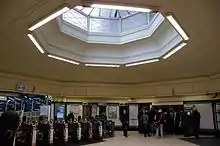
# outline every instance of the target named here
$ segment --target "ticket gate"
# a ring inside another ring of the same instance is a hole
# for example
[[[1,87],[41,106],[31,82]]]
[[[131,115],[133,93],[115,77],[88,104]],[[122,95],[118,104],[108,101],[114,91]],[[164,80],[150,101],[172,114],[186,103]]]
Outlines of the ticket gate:
[[[25,124],[21,126],[20,127],[17,132],[17,134],[15,146],[47,146],[52,145],[56,146],[71,145],[75,143],[86,142],[91,143],[89,142],[102,140],[103,136],[102,122],[98,121],[95,120],[91,122],[80,123],[74,122],[76,123],[69,123],[67,124],[63,123],[59,123],[41,124],[43,123],[35,124]]]
[[[65,124],[63,123],[55,123],[54,126],[54,139],[53,140],[54,146],[61,146],[65,144],[65,139],[64,141],[65,135]]]
[[[87,123],[81,123],[81,125],[82,129],[81,127],[82,133],[81,131],[82,135],[82,138],[80,138],[84,141],[89,141],[90,139],[90,133],[91,135],[90,130],[90,125],[91,127],[90,123],[86,122]]]
[[[17,131],[16,135],[15,146],[32,146],[32,140],[33,130],[33,126],[30,124],[22,124],[18,130]]]
[[[48,146],[49,144],[49,136],[50,132],[49,134],[50,129],[50,125],[48,124],[43,124],[39,123],[37,126],[37,133],[36,146]]]
[[[108,122],[107,120],[106,129],[107,133],[106,136],[113,137],[115,136],[115,123],[113,121],[109,120]]]
[[[101,140],[103,138],[103,134],[102,123],[99,121],[93,121],[92,124],[92,140]]]
[[[75,123],[68,123],[68,138],[69,142],[67,143],[78,143],[81,139],[81,125],[79,123],[73,122]]]

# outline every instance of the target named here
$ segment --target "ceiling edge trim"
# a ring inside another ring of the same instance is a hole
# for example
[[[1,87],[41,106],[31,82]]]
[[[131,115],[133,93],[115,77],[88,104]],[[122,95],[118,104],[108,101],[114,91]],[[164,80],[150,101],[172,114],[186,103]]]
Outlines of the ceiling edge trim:
[[[202,75],[198,76],[190,77],[175,79],[168,80],[154,81],[148,81],[129,83],[125,83],[107,82],[96,82],[78,81],[62,81],[48,78],[38,77],[40,76],[35,76],[27,74],[21,74],[7,71],[1,70],[0,71],[0,78],[5,78],[21,80],[28,81],[36,81],[36,80],[43,83],[57,84],[62,85],[62,84],[66,85],[71,84],[94,84],[99,85],[97,84],[116,85],[135,85],[152,84],[164,84],[172,82],[176,82],[187,83],[187,80],[208,80],[213,78],[211,77],[220,78],[220,72],[218,73],[207,75]]]

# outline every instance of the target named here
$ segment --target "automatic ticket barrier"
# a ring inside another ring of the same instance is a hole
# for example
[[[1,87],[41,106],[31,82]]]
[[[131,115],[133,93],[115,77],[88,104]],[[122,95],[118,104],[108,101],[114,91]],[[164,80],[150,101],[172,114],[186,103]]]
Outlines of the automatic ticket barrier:
[[[76,122],[72,122],[74,123],[68,123],[68,142],[71,143],[78,143],[81,139],[81,124]]]
[[[85,141],[88,142],[101,140],[103,138],[103,134],[102,123],[99,121],[92,121],[94,122],[76,123],[78,122],[68,123],[55,123],[45,124],[41,123],[37,124],[25,124],[20,127],[17,132],[15,146],[52,146],[50,145],[58,146],[71,145],[69,144],[79,143],[79,145],[81,141]]]
[[[22,124],[19,128],[16,133],[15,146],[32,146],[33,129],[33,128],[32,124]]]

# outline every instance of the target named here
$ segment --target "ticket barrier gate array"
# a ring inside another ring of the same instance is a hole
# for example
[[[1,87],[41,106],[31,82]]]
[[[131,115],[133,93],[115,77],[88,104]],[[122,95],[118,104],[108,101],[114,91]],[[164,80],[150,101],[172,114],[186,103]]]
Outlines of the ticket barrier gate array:
[[[81,135],[82,133],[81,137],[82,141],[95,141],[102,140],[103,138],[103,134],[102,123],[99,121],[91,121],[93,122],[89,122],[81,123],[81,132],[82,130]]]
[[[33,128],[32,124],[22,124],[18,130],[17,129],[16,138],[15,145],[18,146],[31,146],[32,144]]]
[[[78,123],[64,123],[44,124],[38,124],[22,125],[17,132],[15,146],[50,146],[52,145],[57,146],[61,146],[70,144],[79,143],[79,145],[81,141],[85,141],[90,142],[95,141],[102,140],[103,137],[102,132],[102,126],[101,122],[97,121],[92,121],[94,122]]]
[[[115,136],[115,123],[113,121],[109,120],[109,122],[108,120],[105,127],[106,127],[105,131],[106,129],[106,136],[113,137]]]

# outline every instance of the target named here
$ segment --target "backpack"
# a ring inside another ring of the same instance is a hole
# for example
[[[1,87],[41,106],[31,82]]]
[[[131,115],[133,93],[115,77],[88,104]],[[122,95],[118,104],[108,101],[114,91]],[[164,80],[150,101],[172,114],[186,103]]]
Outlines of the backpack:
[[[147,114],[143,114],[142,116],[142,120],[143,124],[148,124],[149,118]]]

